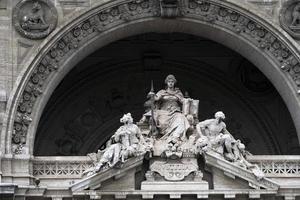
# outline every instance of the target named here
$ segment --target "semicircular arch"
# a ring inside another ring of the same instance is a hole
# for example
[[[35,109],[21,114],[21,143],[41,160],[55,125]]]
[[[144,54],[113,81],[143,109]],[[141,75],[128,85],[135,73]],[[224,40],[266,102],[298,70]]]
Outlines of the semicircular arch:
[[[192,0],[185,0],[180,3],[179,8],[181,15],[174,18],[165,18],[161,16],[161,9],[159,1],[151,0],[136,1],[132,0],[119,0],[98,5],[75,16],[49,36],[34,53],[32,59],[27,63],[25,68],[20,75],[8,103],[6,116],[4,120],[1,138],[1,145],[5,147],[5,153],[10,155],[19,144],[26,144],[22,153],[32,154],[36,130],[42,111],[55,88],[69,71],[83,58],[97,49],[121,38],[148,32],[182,32],[202,36],[220,43],[238,52],[249,60],[261,70],[270,80],[285,101],[293,119],[298,133],[298,139],[300,134],[300,124],[296,123],[300,118],[300,99],[299,95],[300,79],[300,57],[298,51],[299,47],[295,41],[285,34],[285,32],[276,25],[267,21],[265,17],[257,13],[251,12],[250,6],[230,1],[223,2],[215,0],[196,1]]]

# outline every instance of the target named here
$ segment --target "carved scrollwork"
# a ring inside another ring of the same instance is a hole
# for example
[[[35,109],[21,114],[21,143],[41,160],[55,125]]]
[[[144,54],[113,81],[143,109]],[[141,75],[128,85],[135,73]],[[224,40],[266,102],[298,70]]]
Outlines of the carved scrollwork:
[[[131,0],[102,10],[70,28],[68,32],[61,36],[46,54],[34,70],[19,100],[17,112],[15,117],[14,130],[19,135],[22,130],[22,135],[26,138],[28,127],[30,123],[19,122],[17,115],[26,115],[30,117],[36,101],[42,92],[45,85],[45,80],[54,73],[60,66],[62,61],[74,52],[80,46],[84,44],[89,40],[102,32],[110,29],[118,25],[131,21],[157,17],[167,17],[162,14],[161,2],[156,0]],[[300,92],[300,67],[299,60],[293,54],[286,44],[285,44],[265,26],[249,17],[245,14],[224,5],[213,0],[185,0],[180,3],[176,4],[175,8],[180,10],[180,15],[176,13],[169,16],[174,16],[186,18],[190,18],[209,23],[219,27],[224,28],[237,34],[258,47],[274,60],[286,75],[294,81],[296,87]],[[13,136],[13,143],[17,143],[14,138]],[[46,3],[46,0],[39,0]]]
[[[299,62],[296,57],[292,54],[291,50],[279,39],[266,28],[262,25],[253,20],[238,12],[221,6],[216,4],[209,3],[213,1],[203,0],[189,0],[188,6],[185,11],[187,17],[199,18],[199,15],[204,20],[220,25],[237,33],[243,36],[249,40],[258,47],[265,51],[268,54],[276,60],[283,71],[294,80],[294,82],[297,88],[297,93],[300,93],[300,82],[299,78],[300,72],[300,66]],[[299,3],[300,1],[293,0],[286,3],[285,6],[289,6],[293,5],[297,2]],[[202,8],[205,3],[205,9]]]
[[[24,114],[18,113],[15,120],[14,127],[14,131],[12,137],[13,142],[16,144],[20,145],[25,143],[26,141],[26,135],[28,130],[28,126],[32,121],[32,119],[26,114]]]

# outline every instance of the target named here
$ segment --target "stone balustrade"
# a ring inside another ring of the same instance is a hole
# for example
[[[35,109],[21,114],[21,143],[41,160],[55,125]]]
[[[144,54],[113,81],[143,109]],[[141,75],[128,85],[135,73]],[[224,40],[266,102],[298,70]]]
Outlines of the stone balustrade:
[[[265,173],[266,177],[273,178],[300,177],[300,156],[286,155],[282,156],[267,155],[255,155],[257,156],[252,156],[247,159],[253,164],[257,164],[261,170]]]
[[[86,169],[92,165],[92,163],[90,159],[86,156],[47,156],[43,157],[35,157],[33,160],[33,176],[40,178],[65,178],[72,179],[81,178],[82,174]]]
[[[40,178],[65,178],[74,179],[81,178],[82,174],[92,163],[88,157],[84,156],[63,156],[59,157],[55,156],[49,156],[45,157],[35,157],[32,162],[33,162],[33,176]],[[251,156],[247,159],[253,164],[257,164],[261,170],[265,173],[266,177],[273,178],[300,177],[300,156],[291,156],[259,155]]]

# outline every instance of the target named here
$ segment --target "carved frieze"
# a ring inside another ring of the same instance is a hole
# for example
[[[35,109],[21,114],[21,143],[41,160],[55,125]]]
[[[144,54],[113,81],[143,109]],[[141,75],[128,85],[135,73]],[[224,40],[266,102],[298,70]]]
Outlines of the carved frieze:
[[[62,35],[47,53],[43,57],[40,63],[35,67],[27,84],[19,100],[17,112],[15,117],[14,128],[15,133],[12,139],[14,144],[20,143],[14,138],[22,135],[25,139],[30,122],[16,120],[18,115],[25,115],[30,117],[34,106],[37,99],[41,94],[45,85],[45,80],[56,71],[63,61],[73,53],[77,51],[77,48],[98,35],[98,34],[122,24],[132,21],[156,17],[161,17],[161,9],[160,2],[155,0],[134,0],[116,4],[115,6],[99,10],[99,12],[84,19],[79,23],[70,28],[68,32]],[[298,93],[300,93],[300,66],[299,62],[287,45],[264,25],[252,19],[245,14],[212,0],[187,0],[180,5],[181,17],[210,23],[217,27],[231,31],[260,48],[264,53],[273,59],[286,75],[293,80]],[[29,0],[24,0],[17,5],[14,12],[15,24],[24,36],[32,38],[39,38],[44,32],[38,32],[37,37],[33,32],[27,31],[21,27],[20,23],[21,17],[26,16],[26,12],[21,12],[22,8],[29,10],[32,9],[33,3]],[[49,8],[45,14],[46,17],[52,10],[49,1],[43,0],[39,0],[40,6],[44,9]],[[49,26],[54,24],[48,19],[55,19],[45,17],[45,21]],[[41,21],[38,16],[36,20]],[[50,32],[48,28],[47,35]]]
[[[14,7],[13,14],[13,23],[17,31],[24,37],[32,39],[40,39],[44,38],[50,34],[55,28],[57,24],[58,15],[56,9],[51,1],[47,0],[22,0]]]

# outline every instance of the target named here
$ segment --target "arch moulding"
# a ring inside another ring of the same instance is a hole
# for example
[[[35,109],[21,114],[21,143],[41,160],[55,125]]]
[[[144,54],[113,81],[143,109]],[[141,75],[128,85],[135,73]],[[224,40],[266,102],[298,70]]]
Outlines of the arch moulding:
[[[67,22],[58,28],[33,52],[31,58],[26,64],[18,79],[9,99],[0,140],[5,154],[28,154],[32,155],[35,135],[38,124],[42,111],[55,88],[67,73],[82,59],[97,49],[119,39],[130,36],[147,32],[180,32],[202,36],[220,43],[236,51],[248,59],[255,65],[267,76],[283,98],[292,116],[299,138],[300,138],[300,113],[300,56],[297,50],[300,48],[295,41],[291,38],[276,24],[269,21],[267,17],[259,13],[257,9],[246,3],[233,0],[222,1],[218,0],[180,0],[171,6],[158,0],[118,0],[104,3],[99,3],[92,8],[79,13],[75,16],[70,17]]]

